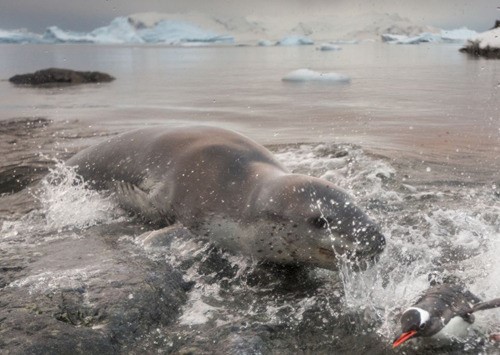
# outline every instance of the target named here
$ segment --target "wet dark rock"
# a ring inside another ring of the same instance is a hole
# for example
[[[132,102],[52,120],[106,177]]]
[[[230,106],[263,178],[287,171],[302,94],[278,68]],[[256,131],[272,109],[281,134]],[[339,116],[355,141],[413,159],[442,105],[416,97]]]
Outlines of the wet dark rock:
[[[36,183],[47,174],[49,168],[53,167],[56,163],[54,158],[65,160],[79,148],[64,144],[84,136],[95,136],[96,132],[87,128],[83,129],[74,122],[60,122],[56,123],[44,117],[19,117],[0,121],[0,194],[9,194],[17,192],[32,184]]]
[[[11,193],[19,191],[31,183],[37,181],[47,173],[49,162],[44,158],[37,154],[28,155],[24,154],[19,154],[20,151],[24,152],[26,148],[35,148],[36,146],[34,141],[37,135],[44,131],[51,122],[43,117],[36,117],[32,118],[22,118],[4,121],[0,121],[0,149],[3,153],[0,159],[0,194],[5,193]]]
[[[137,250],[126,244],[118,246],[115,242],[117,235],[107,236],[101,235],[98,229],[86,233],[85,238],[76,240],[65,239],[41,244],[37,247],[37,253],[29,265],[21,267],[4,267],[2,272],[9,272],[9,285],[3,285],[0,298],[0,353],[53,354],[80,353],[120,353],[131,344],[140,346],[142,337],[152,330],[168,326],[178,317],[180,307],[185,303],[187,289],[181,275],[163,262],[155,262],[143,255],[137,255]]]
[[[500,57],[500,48],[492,47],[488,46],[483,48],[480,47],[479,43],[475,42],[470,42],[467,46],[460,49],[460,52],[466,53],[472,56],[479,57],[483,57],[493,59],[499,59]]]
[[[72,85],[90,83],[112,82],[115,78],[108,74],[94,71],[78,71],[66,69],[54,68],[50,68],[48,69],[40,70],[33,73],[17,75],[10,78],[9,81],[14,84],[20,85],[43,86]]]

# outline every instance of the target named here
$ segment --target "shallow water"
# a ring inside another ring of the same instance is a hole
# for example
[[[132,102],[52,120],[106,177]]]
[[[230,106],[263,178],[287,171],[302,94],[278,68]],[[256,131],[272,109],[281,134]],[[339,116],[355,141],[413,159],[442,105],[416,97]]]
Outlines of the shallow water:
[[[358,46],[345,46],[342,52],[326,53],[307,48],[186,48],[66,46],[1,46],[0,73],[2,77],[49,66],[64,66],[108,71],[119,79],[110,85],[52,89],[13,88],[8,82],[0,82],[2,92],[0,118],[41,115],[56,121],[51,124],[22,123],[2,128],[2,180],[15,168],[26,167],[17,179],[24,183],[42,178],[50,166],[54,169],[50,176],[57,184],[42,183],[0,197],[1,225],[1,251],[6,265],[29,265],[17,273],[8,273],[1,286],[10,292],[28,292],[34,296],[60,289],[88,289],[121,269],[112,251],[93,261],[101,237],[129,256],[123,263],[144,263],[144,257],[170,265],[180,271],[185,281],[194,283],[175,321],[129,341],[146,350],[248,353],[351,352],[386,353],[398,330],[397,317],[428,285],[427,276],[431,272],[459,277],[474,294],[486,299],[500,296],[500,204],[498,88],[499,62],[469,59],[456,51],[456,46],[396,46],[365,44]],[[73,173],[52,158],[65,159],[81,147],[127,128],[160,123],[172,124],[204,123],[237,129],[268,146],[291,171],[323,177],[346,189],[360,206],[379,222],[389,242],[378,265],[364,273],[269,269],[241,256],[229,255],[205,243],[195,241],[179,227],[150,237],[151,227],[124,214],[109,197],[86,190],[81,183],[75,186]],[[478,313],[467,340],[452,345],[420,341],[411,342],[402,350],[407,353],[484,352],[495,353],[499,345],[488,342],[488,334],[499,331],[500,310]],[[280,82],[282,75],[301,66],[323,71],[336,71],[353,76],[350,85],[292,85]],[[90,265],[57,251],[73,244],[83,248],[88,242]],[[27,59],[37,53],[36,62]],[[92,327],[106,327],[97,321]]]

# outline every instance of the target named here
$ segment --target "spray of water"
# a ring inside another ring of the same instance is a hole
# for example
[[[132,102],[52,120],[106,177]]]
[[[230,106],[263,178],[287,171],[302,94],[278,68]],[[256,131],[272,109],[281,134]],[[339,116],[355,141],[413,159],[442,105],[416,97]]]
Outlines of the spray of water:
[[[74,167],[66,166],[62,161],[56,161],[55,167],[51,169],[49,173],[42,182],[41,188],[37,196],[41,203],[47,225],[49,228],[58,230],[73,229],[83,229],[97,224],[115,221],[123,215],[114,203],[110,194],[106,194],[90,189],[87,182],[82,177],[77,174]]]
[[[323,144],[315,147],[306,145],[278,152],[276,156],[293,171],[322,177],[349,191],[360,206],[365,208],[379,222],[387,240],[387,247],[379,262],[373,267],[363,272],[354,271],[351,263],[341,262],[339,275],[344,292],[343,299],[345,311],[371,315],[377,322],[377,333],[388,339],[392,339],[399,326],[398,319],[402,310],[415,302],[421,292],[429,287],[429,274],[433,273],[441,278],[448,274],[456,276],[465,283],[470,290],[486,300],[500,296],[500,264],[497,257],[500,246],[500,210],[490,187],[451,187],[444,191],[430,187],[424,191],[407,183],[404,178],[398,180],[396,170],[387,162],[369,157],[358,147],[348,145],[340,146]],[[483,332],[492,331],[500,321],[500,312],[496,310],[478,315],[475,328]],[[346,258],[339,254],[340,261]],[[321,210],[321,205],[316,205],[317,209]]]

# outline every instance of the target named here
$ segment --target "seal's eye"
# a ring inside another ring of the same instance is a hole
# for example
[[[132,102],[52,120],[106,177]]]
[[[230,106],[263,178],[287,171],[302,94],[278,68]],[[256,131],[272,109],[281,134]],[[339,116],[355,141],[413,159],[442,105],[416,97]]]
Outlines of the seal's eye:
[[[419,326],[419,327],[421,330],[425,329],[426,325],[426,323],[424,323]]]
[[[325,218],[321,217],[316,217],[318,218],[313,218],[308,222],[316,228],[320,229],[324,229],[328,227],[328,222]]]

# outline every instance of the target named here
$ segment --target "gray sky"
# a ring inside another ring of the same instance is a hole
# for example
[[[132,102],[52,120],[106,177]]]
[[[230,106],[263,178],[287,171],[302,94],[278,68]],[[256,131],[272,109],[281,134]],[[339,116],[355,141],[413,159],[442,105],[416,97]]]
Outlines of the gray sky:
[[[445,28],[454,28],[465,26],[477,30],[484,30],[490,28],[496,19],[500,19],[500,0],[374,0],[368,1],[356,0],[161,0],[0,0],[0,29],[26,28],[35,32],[42,32],[47,26],[56,25],[66,30],[87,31],[108,24],[113,18],[139,12],[197,12],[226,15],[265,15],[276,16],[277,21],[284,17],[292,17],[306,20],[319,16],[335,15],[348,16],[374,11],[381,12],[398,13],[402,16],[407,17],[420,24],[427,24]]]

